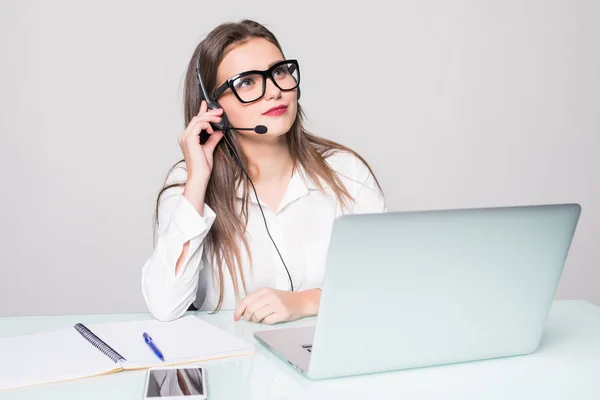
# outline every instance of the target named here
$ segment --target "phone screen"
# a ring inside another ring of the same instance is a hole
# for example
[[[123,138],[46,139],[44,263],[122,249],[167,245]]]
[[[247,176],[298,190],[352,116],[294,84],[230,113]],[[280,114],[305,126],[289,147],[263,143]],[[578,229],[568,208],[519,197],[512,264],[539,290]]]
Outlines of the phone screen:
[[[203,369],[195,367],[196,368],[176,368],[154,369],[149,371],[146,395],[147,398],[154,398],[178,396],[205,396]]]

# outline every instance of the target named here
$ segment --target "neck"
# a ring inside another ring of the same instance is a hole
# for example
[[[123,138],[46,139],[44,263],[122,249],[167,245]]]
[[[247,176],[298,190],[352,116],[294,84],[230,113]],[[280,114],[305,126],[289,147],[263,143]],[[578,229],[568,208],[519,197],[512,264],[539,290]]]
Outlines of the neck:
[[[239,141],[247,160],[248,168],[248,172],[253,182],[261,182],[276,181],[291,176],[291,172],[293,168],[293,160],[290,154],[285,136],[273,137],[263,137],[259,138],[242,136],[240,134]]]

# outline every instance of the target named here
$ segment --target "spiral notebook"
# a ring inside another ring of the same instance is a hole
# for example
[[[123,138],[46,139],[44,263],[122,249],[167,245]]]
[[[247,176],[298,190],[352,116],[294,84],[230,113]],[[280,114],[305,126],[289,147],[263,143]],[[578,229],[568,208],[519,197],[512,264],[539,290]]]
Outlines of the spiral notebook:
[[[0,390],[95,376],[127,370],[141,369],[155,366],[207,361],[207,360],[251,354],[255,351],[254,347],[234,336],[194,316],[190,315],[171,322],[152,320],[86,325],[77,324],[70,328],[22,336],[0,338]],[[161,361],[145,343],[142,336],[144,332],[148,332],[163,354],[166,361]]]

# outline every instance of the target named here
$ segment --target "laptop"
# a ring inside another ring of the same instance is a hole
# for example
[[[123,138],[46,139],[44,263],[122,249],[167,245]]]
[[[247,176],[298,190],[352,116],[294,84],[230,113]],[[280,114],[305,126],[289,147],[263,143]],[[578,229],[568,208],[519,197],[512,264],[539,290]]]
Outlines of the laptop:
[[[538,348],[581,211],[579,204],[544,205],[343,215],[335,220],[328,252],[319,313],[315,325],[310,327],[276,328],[254,333],[255,338],[279,357],[293,366],[310,379],[323,379],[529,354]]]

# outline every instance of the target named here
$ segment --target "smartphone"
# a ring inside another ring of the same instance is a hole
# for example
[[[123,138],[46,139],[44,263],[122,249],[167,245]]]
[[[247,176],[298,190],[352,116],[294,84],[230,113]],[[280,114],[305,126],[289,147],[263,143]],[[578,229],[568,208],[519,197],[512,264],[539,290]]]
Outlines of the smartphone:
[[[187,365],[183,366],[174,366],[154,367],[147,369],[144,393],[144,399],[154,399],[158,398],[162,399],[185,400],[203,400],[207,399],[205,369],[200,365]]]

